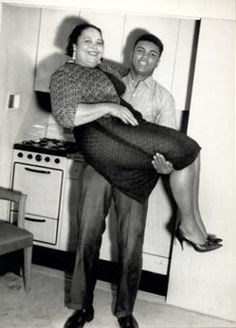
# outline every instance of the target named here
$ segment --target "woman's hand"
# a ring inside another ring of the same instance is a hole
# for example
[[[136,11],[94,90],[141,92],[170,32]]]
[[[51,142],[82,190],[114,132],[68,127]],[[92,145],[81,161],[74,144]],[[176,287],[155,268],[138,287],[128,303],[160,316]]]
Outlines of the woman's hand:
[[[126,124],[130,124],[134,126],[138,125],[138,122],[130,110],[129,111],[126,107],[113,103],[104,103],[88,104],[80,103],[78,106],[75,114],[74,125],[75,126],[83,125],[96,120],[104,116],[109,115],[116,117],[120,119]]]
[[[124,122],[126,124],[130,124],[134,126],[138,125],[138,122],[130,110],[123,106],[116,104],[109,104],[109,109],[110,107],[109,113],[110,115],[118,118]]]

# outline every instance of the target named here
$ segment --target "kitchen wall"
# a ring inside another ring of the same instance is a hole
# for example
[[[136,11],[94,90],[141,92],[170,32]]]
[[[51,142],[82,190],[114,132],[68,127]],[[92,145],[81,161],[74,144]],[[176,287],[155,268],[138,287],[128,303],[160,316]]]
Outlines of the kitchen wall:
[[[66,7],[121,11],[162,15],[201,18],[202,20],[197,57],[197,61],[190,112],[190,118],[189,133],[198,139],[203,148],[202,155],[202,167],[200,185],[200,205],[209,231],[219,233],[224,239],[224,247],[210,254],[197,254],[193,249],[186,246],[183,253],[177,243],[175,242],[170,273],[170,278],[167,302],[193,310],[227,319],[235,320],[236,284],[235,237],[236,233],[235,184],[235,111],[234,87],[235,75],[235,0],[223,0],[161,0],[127,1],[121,0],[114,5],[110,1],[74,0],[20,1],[14,0],[14,3],[38,4],[48,6]],[[13,115],[12,120],[6,120],[5,105],[1,98],[1,135],[8,125],[10,139],[14,139],[20,119],[24,117],[23,113]],[[4,148],[7,141],[1,139],[0,176],[1,184],[6,182],[6,170],[4,166],[8,162],[4,156]]]
[[[18,135],[20,128],[24,134],[30,133],[29,129],[30,124],[28,121],[28,126],[21,128],[27,118],[28,109],[36,107],[36,100],[33,91],[33,86],[37,49],[37,40],[38,28],[40,20],[40,12],[31,9],[23,10],[19,6],[17,9],[18,15],[14,15],[14,11],[10,10],[6,6],[5,11],[6,15],[3,15],[1,23],[6,27],[1,34],[1,44],[5,51],[1,51],[2,69],[2,74],[5,78],[1,80],[1,120],[2,124],[1,129],[1,146],[2,150],[1,159],[1,185],[9,186],[10,171],[10,167],[12,151],[10,150]],[[10,95],[19,96],[18,108],[9,108],[9,99]],[[37,111],[33,111],[35,115],[34,119],[38,125],[43,118],[42,115],[37,115]],[[21,38],[23,34],[28,37]],[[23,23],[27,21],[28,25]]]

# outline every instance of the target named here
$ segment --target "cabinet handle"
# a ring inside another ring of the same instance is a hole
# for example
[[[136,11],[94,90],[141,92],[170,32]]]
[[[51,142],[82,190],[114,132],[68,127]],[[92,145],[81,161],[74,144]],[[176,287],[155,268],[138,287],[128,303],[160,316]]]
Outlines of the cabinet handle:
[[[52,172],[50,171],[45,171],[34,169],[29,168],[25,168],[25,170],[32,172],[45,174],[49,174]]]
[[[27,221],[38,222],[42,222],[42,223],[47,221],[44,219],[34,219],[25,217],[26,222]]]

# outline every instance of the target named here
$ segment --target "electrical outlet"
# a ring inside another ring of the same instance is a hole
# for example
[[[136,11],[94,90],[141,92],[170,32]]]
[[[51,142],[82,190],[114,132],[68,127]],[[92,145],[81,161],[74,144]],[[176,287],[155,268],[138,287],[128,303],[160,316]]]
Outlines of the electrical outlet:
[[[20,108],[20,95],[18,94],[9,94],[8,97],[8,109],[16,109]]]

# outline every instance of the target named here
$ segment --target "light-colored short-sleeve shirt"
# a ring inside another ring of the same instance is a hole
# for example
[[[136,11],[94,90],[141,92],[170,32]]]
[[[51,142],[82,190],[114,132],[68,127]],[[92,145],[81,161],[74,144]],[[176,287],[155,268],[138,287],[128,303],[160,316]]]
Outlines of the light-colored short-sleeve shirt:
[[[135,85],[135,84],[129,72],[129,74],[122,78],[122,79],[126,86],[126,93],[122,96],[124,100],[131,104],[136,110],[140,111],[145,119],[150,122],[176,129],[175,103],[174,98],[169,91],[162,86],[156,81],[151,76]]]

